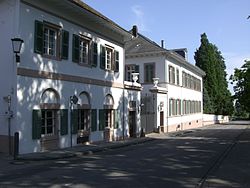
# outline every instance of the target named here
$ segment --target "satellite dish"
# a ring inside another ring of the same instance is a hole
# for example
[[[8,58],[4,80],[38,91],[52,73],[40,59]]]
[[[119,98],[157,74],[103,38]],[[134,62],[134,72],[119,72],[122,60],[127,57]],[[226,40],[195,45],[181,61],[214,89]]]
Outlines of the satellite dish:
[[[78,100],[78,97],[75,95],[71,96],[70,97],[70,102],[74,104],[77,104]]]

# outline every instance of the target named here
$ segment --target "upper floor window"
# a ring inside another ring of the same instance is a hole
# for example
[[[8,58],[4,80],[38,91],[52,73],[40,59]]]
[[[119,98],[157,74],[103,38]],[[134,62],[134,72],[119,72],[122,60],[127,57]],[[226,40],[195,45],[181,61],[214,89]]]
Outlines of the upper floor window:
[[[144,65],[144,82],[147,83],[152,83],[153,81],[154,76],[155,78],[155,63],[147,63],[145,64]]]
[[[73,34],[72,49],[72,61],[78,63],[82,65],[97,66],[97,43],[91,41],[91,38],[86,37]],[[93,52],[93,53],[90,52],[94,51]]]
[[[175,84],[175,68],[173,66],[169,66],[169,83],[174,84]]]
[[[179,73],[179,69],[177,67],[176,72],[176,84],[179,85],[180,85]]]
[[[47,22],[41,22],[36,20],[35,22],[34,43],[34,52],[45,56],[50,58],[67,59],[68,59],[68,51],[69,35],[68,31],[62,30],[61,27]]]
[[[114,49],[113,47],[106,45],[105,46],[101,45],[100,60],[100,68],[103,69],[112,71],[119,72],[119,52],[115,50]]]
[[[133,81],[132,77],[132,73],[139,73],[139,65],[132,64],[130,65],[125,65],[125,80],[127,81],[131,81],[132,82]],[[138,82],[140,80],[138,77]]]
[[[198,91],[201,91],[201,80],[195,77],[196,76],[191,76],[190,74],[186,73],[183,71],[182,74],[182,86],[188,88]]]

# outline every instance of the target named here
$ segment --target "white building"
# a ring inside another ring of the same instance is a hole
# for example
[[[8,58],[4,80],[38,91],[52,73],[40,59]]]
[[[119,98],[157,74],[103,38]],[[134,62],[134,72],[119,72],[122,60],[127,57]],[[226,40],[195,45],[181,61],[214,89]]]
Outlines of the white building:
[[[15,132],[19,132],[19,153],[27,153],[73,146],[80,143],[107,140],[117,140],[132,136],[137,136],[140,132],[140,98],[141,84],[124,81],[124,63],[125,57],[124,42],[131,38],[130,34],[112,21],[90,7],[78,0],[45,0],[41,1],[25,0],[2,0],[0,4],[0,30],[2,34],[0,38],[0,55],[1,59],[0,80],[1,89],[0,94],[0,150],[6,152],[13,143],[13,136]],[[15,36],[24,40],[20,55],[20,63],[15,62],[11,41]],[[8,96],[10,105],[8,110]],[[8,114],[13,111],[13,116]]]
[[[142,98],[142,114],[141,118],[142,124],[147,133],[157,131],[167,132],[194,128],[202,125],[202,99],[203,95],[202,90],[202,77],[206,74],[200,69],[187,61],[187,53],[186,49],[168,50],[152,41],[144,36],[137,33],[137,28],[135,25],[131,31],[135,37],[127,43],[125,48],[126,52],[125,80],[131,80],[131,73],[135,72],[140,73],[139,82],[143,85]]]

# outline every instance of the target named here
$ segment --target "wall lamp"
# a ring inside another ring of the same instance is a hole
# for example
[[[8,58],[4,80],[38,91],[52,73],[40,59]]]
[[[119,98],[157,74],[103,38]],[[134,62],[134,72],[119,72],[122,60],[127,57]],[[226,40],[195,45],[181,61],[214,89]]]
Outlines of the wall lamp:
[[[11,39],[12,41],[13,52],[15,53],[16,57],[16,63],[20,63],[20,55],[19,55],[22,45],[24,41],[22,39],[18,38],[13,38]]]

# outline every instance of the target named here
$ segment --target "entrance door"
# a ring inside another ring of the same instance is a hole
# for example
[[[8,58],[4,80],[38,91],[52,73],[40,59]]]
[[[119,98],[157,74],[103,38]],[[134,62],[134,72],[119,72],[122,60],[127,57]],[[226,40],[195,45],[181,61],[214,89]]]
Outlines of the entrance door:
[[[164,113],[162,110],[160,113],[160,128],[161,130],[159,131],[164,132]]]
[[[79,109],[78,112],[78,132],[77,143],[85,143],[89,141],[90,129],[90,110],[88,109]]]
[[[53,110],[49,109],[50,110],[45,109],[47,110],[42,110],[42,117],[41,136],[41,143],[42,151],[49,150],[57,149],[58,147],[59,140],[58,131],[58,121],[57,110]]]
[[[129,133],[130,137],[136,137],[136,111],[129,111]]]

